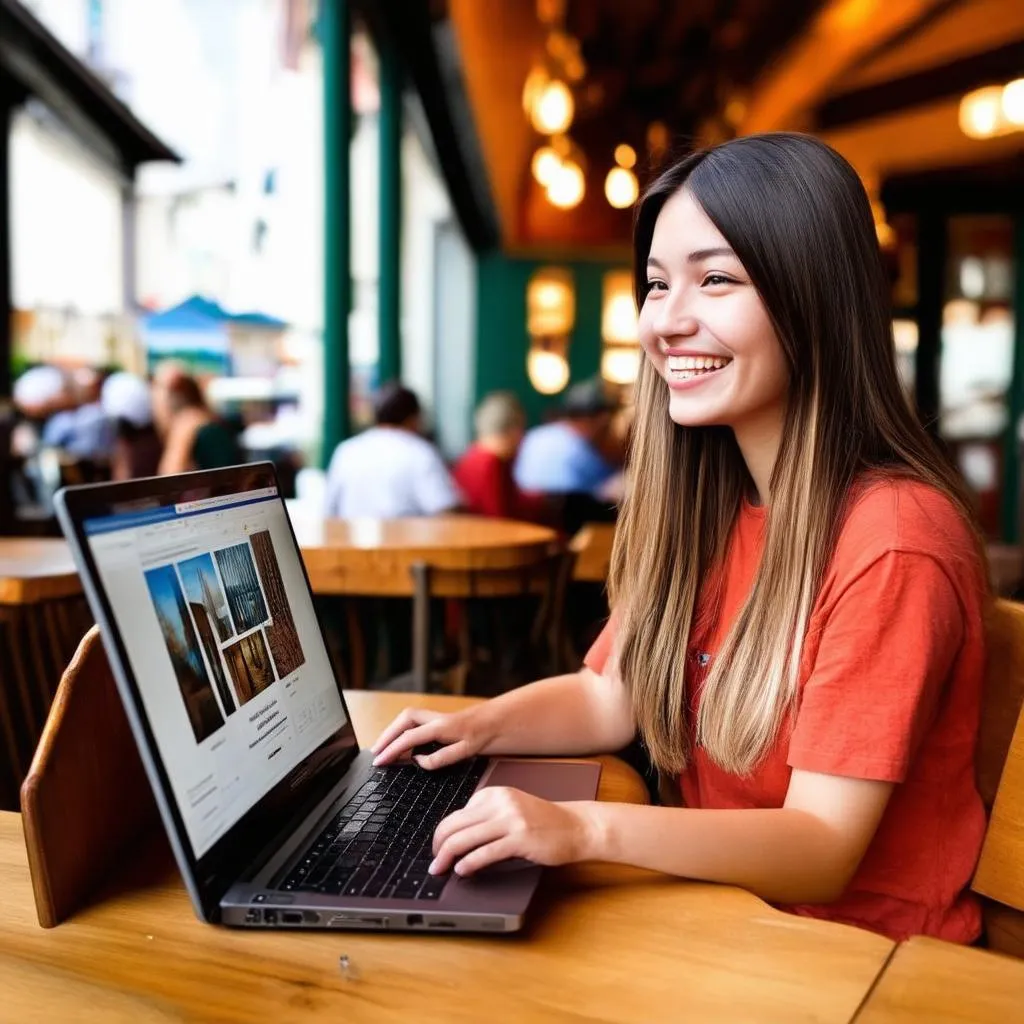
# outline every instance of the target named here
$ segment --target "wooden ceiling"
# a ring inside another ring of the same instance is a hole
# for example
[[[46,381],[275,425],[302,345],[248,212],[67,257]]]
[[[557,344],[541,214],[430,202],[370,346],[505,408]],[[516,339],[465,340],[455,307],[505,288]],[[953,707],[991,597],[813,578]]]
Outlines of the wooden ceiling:
[[[1017,0],[735,0],[567,0],[565,29],[580,41],[588,74],[574,90],[578,113],[569,134],[584,154],[588,190],[582,204],[568,212],[553,207],[530,174],[530,157],[543,140],[527,123],[521,104],[523,82],[543,48],[544,32],[537,18],[536,0],[433,0],[434,17],[447,20],[457,45],[463,83],[506,252],[600,254],[627,246],[632,213],[613,209],[604,198],[603,184],[616,144],[627,141],[638,151],[641,185],[658,167],[646,141],[652,121],[666,125],[674,151],[752,131],[793,129],[817,131],[848,156],[866,178],[876,183],[892,174],[1000,160],[1024,150],[1024,133],[981,142],[964,137],[957,125],[957,104],[965,89],[1024,73],[1024,3]]]

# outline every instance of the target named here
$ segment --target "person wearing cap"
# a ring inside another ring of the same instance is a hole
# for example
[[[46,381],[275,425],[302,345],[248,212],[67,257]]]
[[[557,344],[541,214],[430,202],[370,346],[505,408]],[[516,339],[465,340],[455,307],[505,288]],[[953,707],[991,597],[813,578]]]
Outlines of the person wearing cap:
[[[162,444],[154,426],[150,389],[142,378],[128,372],[116,372],[108,377],[102,386],[100,400],[104,415],[114,424],[115,438],[111,460],[111,475],[114,480],[123,480],[156,475],[162,452]]]
[[[513,462],[524,435],[526,420],[524,410],[512,392],[493,392],[485,397],[476,410],[474,418],[477,439],[466,451],[454,467],[453,476],[465,500],[466,511],[480,515],[534,521],[543,521],[549,512],[544,495],[523,492],[515,482],[512,471]]]
[[[327,474],[325,513],[328,518],[389,518],[433,515],[458,509],[462,499],[439,452],[421,434],[421,408],[415,393],[394,381],[381,387],[374,400],[375,425],[359,434],[340,443],[333,454]]]
[[[58,448],[74,459],[104,461],[110,458],[114,442],[113,429],[101,406],[100,393],[105,374],[92,368],[82,367],[69,376],[67,396],[68,407],[54,414],[47,420],[42,432],[41,442],[44,447]]]
[[[514,470],[515,481],[522,490],[560,495],[583,494],[599,499],[606,497],[606,490],[615,479],[617,471],[601,453],[598,443],[610,426],[614,405],[609,399],[600,380],[588,380],[575,385],[566,393],[559,420],[532,429],[526,435],[520,447]]]

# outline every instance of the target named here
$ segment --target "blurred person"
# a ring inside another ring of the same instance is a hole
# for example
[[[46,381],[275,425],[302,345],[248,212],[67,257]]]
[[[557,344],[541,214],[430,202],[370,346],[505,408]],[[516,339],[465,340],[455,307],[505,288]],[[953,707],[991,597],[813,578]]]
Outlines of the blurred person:
[[[465,500],[465,507],[468,512],[488,516],[539,521],[545,518],[547,504],[543,495],[524,492],[516,485],[512,470],[514,460],[525,433],[526,417],[521,405],[512,392],[495,392],[485,397],[476,410],[474,421],[477,439],[465,452],[453,470],[453,476]]]
[[[54,414],[44,425],[41,441],[44,446],[57,448],[77,459],[105,462],[110,459],[114,445],[114,426],[103,410],[100,396],[105,374],[92,368],[80,368],[71,377],[68,392],[70,407]]]
[[[179,381],[191,375],[186,365],[178,359],[164,359],[157,363],[153,371],[151,385],[151,402],[154,426],[160,436],[166,437],[172,416],[170,405],[170,388]]]
[[[438,450],[421,435],[422,419],[420,403],[415,393],[395,381],[381,387],[374,399],[374,426],[340,443],[333,454],[327,474],[325,512],[329,518],[391,518],[407,516],[427,516],[455,510],[461,505],[461,498]]]
[[[67,378],[63,371],[52,365],[36,365],[25,370],[14,382],[12,396],[17,418],[12,430],[11,445],[11,454],[20,458],[30,458],[36,454],[40,444],[41,434],[47,420],[57,413],[67,408],[69,401],[69,390]]]
[[[600,498],[616,477],[617,469],[601,454],[600,443],[611,424],[615,405],[608,399],[601,380],[595,379],[576,384],[566,393],[560,416],[556,421],[536,427],[526,433],[518,452],[514,469],[515,482],[525,491],[564,495],[578,493]]]
[[[160,476],[201,469],[210,469],[239,464],[245,461],[237,434],[210,409],[196,380],[191,375],[176,373],[166,384],[153,390],[154,408],[159,401],[163,423],[164,448],[158,468]]]
[[[116,372],[104,381],[101,391],[101,403],[105,414],[114,427],[114,442],[111,460],[111,475],[113,480],[123,480],[156,475],[159,468],[163,445],[154,425],[150,387],[142,378],[127,372]]]

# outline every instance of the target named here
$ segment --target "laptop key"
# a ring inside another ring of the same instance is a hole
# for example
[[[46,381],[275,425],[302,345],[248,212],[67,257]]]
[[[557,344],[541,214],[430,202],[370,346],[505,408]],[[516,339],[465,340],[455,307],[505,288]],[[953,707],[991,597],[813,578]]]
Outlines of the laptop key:
[[[417,898],[422,899],[435,899],[439,898],[449,879],[449,876],[438,876],[430,875],[422,883],[417,894]]]

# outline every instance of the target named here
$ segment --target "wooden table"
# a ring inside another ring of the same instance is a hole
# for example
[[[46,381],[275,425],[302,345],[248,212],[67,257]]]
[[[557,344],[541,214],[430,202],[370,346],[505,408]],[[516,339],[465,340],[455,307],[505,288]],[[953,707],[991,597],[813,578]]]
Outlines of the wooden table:
[[[323,594],[414,597],[414,568],[423,564],[431,570],[431,591],[434,596],[449,597],[493,596],[521,592],[523,582],[517,574],[547,559],[557,539],[552,529],[516,521],[465,515],[451,515],[383,520],[326,520],[289,503],[289,511],[314,593]]]
[[[1024,961],[976,949],[951,944],[924,937],[915,937],[899,946],[870,995],[857,1019],[858,1024],[963,1024],[1009,1024],[1024,1018]]]
[[[526,593],[543,593],[551,578],[551,560],[557,551],[557,535],[549,528],[516,521],[465,515],[451,515],[383,520],[328,520],[298,504],[289,503],[289,511],[313,590],[318,595],[409,597],[413,599],[412,632],[413,687],[420,692],[426,691],[429,677],[430,597],[465,598],[510,596]]]
[[[576,561],[573,578],[577,581],[603,584],[607,582],[614,536],[615,525],[611,523],[591,523],[582,527],[572,540],[570,546],[576,554]]]
[[[52,931],[37,926],[18,816],[0,813],[0,890],[5,896],[0,922],[0,1018],[21,1021],[132,1022],[183,1020],[400,1022],[561,1021],[778,1021],[850,1022],[893,948],[891,941],[856,929],[782,914],[741,890],[675,881],[651,873],[594,864],[550,871],[530,926],[520,935],[472,937],[330,933],[271,933],[224,929],[198,923],[162,842],[122,867],[128,874],[103,900]],[[466,699],[361,692],[346,694],[358,735],[366,744],[404,705],[416,703],[446,710],[466,705]],[[645,792],[638,776],[616,759],[605,759],[601,799],[642,800]],[[345,979],[338,968],[340,955],[347,955],[359,978]]]
[[[24,538],[0,538],[0,605],[25,605],[49,599],[80,595],[83,591],[68,545],[62,539]]]
[[[17,807],[17,790],[24,775],[62,671],[92,620],[68,546],[60,539],[24,538],[0,538],[0,809]]]

